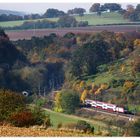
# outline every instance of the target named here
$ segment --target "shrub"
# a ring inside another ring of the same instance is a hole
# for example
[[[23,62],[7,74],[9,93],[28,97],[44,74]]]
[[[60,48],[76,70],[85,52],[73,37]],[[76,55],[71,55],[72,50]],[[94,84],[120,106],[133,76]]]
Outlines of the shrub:
[[[94,127],[91,127],[90,124],[85,121],[81,120],[80,119],[77,123],[76,129],[82,130],[86,133],[87,132],[94,132]]]
[[[45,113],[41,108],[42,107],[35,106],[32,111],[35,121],[36,126],[37,125],[41,125],[44,124],[46,116]]]
[[[140,119],[138,119],[138,120],[131,124],[130,125],[128,129],[128,135],[131,136],[140,136],[140,130],[139,132],[140,128]]]
[[[62,123],[58,123],[57,128],[59,128],[57,129],[62,128]]]
[[[49,114],[48,116],[45,117],[44,122],[44,126],[46,129],[51,126],[52,126]]]
[[[25,97],[22,95],[16,93],[9,90],[0,90],[0,121],[6,120],[12,113],[20,110],[24,108],[25,108]]]
[[[70,129],[74,129],[82,131],[85,133],[94,133],[94,127],[93,126],[89,126],[91,125],[85,121],[81,120],[80,120],[76,123],[69,123],[64,125],[64,127]]]
[[[24,112],[20,112],[14,113],[12,114],[9,119],[11,123],[15,126],[20,127],[26,127],[24,126],[28,127],[35,124],[35,119],[32,113],[33,112],[27,111],[22,111]]]
[[[119,86],[123,86],[125,81],[124,79],[118,79],[120,80],[112,79],[110,82],[110,86],[114,88],[118,87]]]
[[[98,72],[104,72],[108,71],[108,66],[105,64],[101,65],[97,67]]]

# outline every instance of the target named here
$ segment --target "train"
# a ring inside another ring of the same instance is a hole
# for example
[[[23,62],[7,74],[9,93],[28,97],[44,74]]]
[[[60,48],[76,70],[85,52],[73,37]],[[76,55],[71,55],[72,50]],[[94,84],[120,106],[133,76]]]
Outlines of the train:
[[[107,103],[99,101],[92,100],[88,99],[85,99],[84,103],[87,107],[88,106],[101,109],[104,110],[112,112],[125,113],[128,111],[123,108],[125,107],[120,107],[114,104]]]

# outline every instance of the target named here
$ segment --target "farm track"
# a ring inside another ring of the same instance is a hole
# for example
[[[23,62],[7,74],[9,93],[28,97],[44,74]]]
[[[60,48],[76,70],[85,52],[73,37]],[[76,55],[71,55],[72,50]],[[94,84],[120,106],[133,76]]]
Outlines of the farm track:
[[[8,35],[10,39],[10,40],[15,41],[19,39],[31,39],[32,36],[41,37],[46,36],[44,35],[48,35],[52,33],[55,33],[61,36],[62,36],[69,32],[72,32],[77,34],[78,33],[87,33],[92,34],[90,33],[100,32],[104,30],[106,30],[116,32],[130,32],[140,30],[140,25],[111,25],[109,26],[96,26],[82,27],[68,28],[64,28],[48,29],[38,29],[32,30],[34,29],[30,30],[7,30],[6,32]]]

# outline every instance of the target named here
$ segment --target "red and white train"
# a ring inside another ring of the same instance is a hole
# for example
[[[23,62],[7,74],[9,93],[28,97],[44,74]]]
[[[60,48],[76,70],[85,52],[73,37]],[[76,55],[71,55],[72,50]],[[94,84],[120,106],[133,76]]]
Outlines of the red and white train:
[[[103,102],[92,100],[86,99],[85,101],[85,105],[90,105],[91,107],[98,108],[105,110],[114,112],[125,113],[125,111],[123,107],[118,107],[117,105],[113,104],[111,104]]]

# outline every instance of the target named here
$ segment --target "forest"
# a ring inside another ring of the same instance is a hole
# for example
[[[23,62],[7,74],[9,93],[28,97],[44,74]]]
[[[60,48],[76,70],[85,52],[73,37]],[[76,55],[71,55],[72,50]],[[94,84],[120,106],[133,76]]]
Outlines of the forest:
[[[4,30],[0,28],[0,84],[1,92],[0,90],[1,101],[0,106],[1,120],[8,120],[14,125],[19,127],[44,123],[44,117],[41,113],[38,118],[37,114],[40,112],[40,108],[34,108],[32,112],[25,107],[25,103],[35,103],[37,98],[46,97],[47,101],[43,99],[38,101],[41,106],[45,101],[47,106],[54,111],[69,114],[78,114],[77,109],[79,108],[86,98],[95,99],[95,95],[98,100],[121,105],[130,110],[134,111],[134,107],[138,116],[139,114],[139,107],[140,69],[140,32],[132,32],[118,33],[106,31],[88,34],[84,33],[79,33],[75,34],[70,32],[62,36],[57,35],[53,33],[47,36],[41,37],[33,37],[29,40],[25,40],[10,41]],[[69,127],[77,127],[77,129],[82,128],[79,126],[84,126],[85,130],[83,131],[93,133],[95,128],[85,122],[77,122],[77,124],[70,125]],[[10,101],[13,97],[13,110],[9,110],[7,113],[2,109],[4,104],[11,106]],[[51,126],[49,115],[45,120],[45,127],[47,128]],[[29,92],[29,97],[20,97],[23,90]],[[29,118],[24,120],[19,119],[22,115]],[[138,133],[132,133],[132,135],[139,135],[139,131]],[[59,90],[59,92],[53,93],[54,90]],[[10,94],[16,94],[15,98]],[[20,98],[20,104],[16,103]],[[57,127],[61,127],[62,123]],[[6,96],[2,95],[6,94]]]

